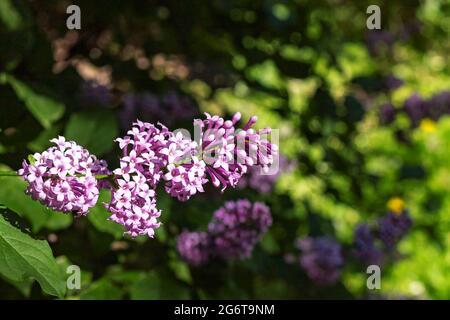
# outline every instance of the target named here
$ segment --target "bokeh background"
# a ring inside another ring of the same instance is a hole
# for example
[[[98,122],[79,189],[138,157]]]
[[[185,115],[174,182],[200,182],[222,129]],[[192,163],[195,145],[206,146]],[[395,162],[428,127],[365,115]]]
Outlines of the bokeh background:
[[[118,163],[119,150],[113,139],[124,134],[136,118],[152,122],[160,121],[171,128],[192,128],[192,120],[207,112],[228,117],[238,110],[246,117],[258,115],[258,128],[269,126],[280,130],[280,148],[284,164],[279,175],[262,177],[253,174],[236,189],[227,189],[224,194],[211,189],[182,204],[162,192],[158,199],[163,224],[154,239],[122,237],[123,228],[106,220],[108,213],[98,204],[84,220],[48,210],[23,194],[25,183],[16,177],[0,177],[1,214],[31,238],[47,242],[57,266],[51,276],[54,286],[65,287],[66,266],[74,264],[82,268],[81,290],[56,290],[63,299],[267,298],[282,299],[342,298],[347,299],[450,299],[450,116],[450,71],[449,67],[450,5],[449,0],[405,1],[288,0],[134,1],[49,1],[1,0],[0,9],[0,170],[18,169],[29,153],[40,152],[49,146],[49,139],[62,134],[107,161],[113,169]],[[202,267],[189,266],[176,251],[176,237],[184,230],[205,230],[213,213],[227,201],[244,198],[269,205],[274,223],[255,248],[251,257],[240,261],[214,261]],[[362,222],[375,229],[382,218],[391,213],[411,216],[412,224],[383,259],[380,291],[366,289],[366,264],[355,256],[355,230]],[[298,239],[326,237],[339,244],[344,263],[339,263],[338,279],[326,285],[315,283],[298,260],[302,253],[296,245]],[[11,277],[6,256],[0,259],[0,298],[54,298],[58,293],[27,277]],[[381,7],[382,30],[368,31],[366,8],[373,3]],[[66,29],[66,8],[72,3],[81,7],[81,30]],[[0,251],[9,244],[0,233]],[[108,193],[102,193],[101,200],[107,201]]]

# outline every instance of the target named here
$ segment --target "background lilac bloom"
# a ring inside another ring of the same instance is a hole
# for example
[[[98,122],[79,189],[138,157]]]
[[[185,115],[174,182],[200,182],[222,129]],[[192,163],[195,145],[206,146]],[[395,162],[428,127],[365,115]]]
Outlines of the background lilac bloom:
[[[81,106],[97,106],[104,107],[111,106],[113,97],[111,92],[108,87],[96,83],[92,81],[86,81],[82,83],[79,95]]]
[[[279,168],[277,172],[273,174],[264,174],[259,166],[249,168],[248,172],[242,176],[238,184],[238,188],[242,189],[245,188],[250,188],[255,190],[261,193],[270,193],[273,189],[276,182],[281,174],[291,172],[295,166],[295,162],[289,160],[281,154],[279,157]]]
[[[429,106],[429,110],[428,108],[430,118],[437,120],[442,116],[448,114],[450,114],[450,91],[443,91],[439,93],[438,93],[431,97],[431,98],[427,103],[427,104]]]
[[[402,212],[398,213],[391,212],[387,212],[385,216],[381,218],[378,222],[379,237],[384,244],[388,250],[392,250],[398,242],[399,240],[403,238],[412,226],[412,220],[407,210],[403,210]]]
[[[272,219],[269,208],[262,203],[258,202],[252,203],[247,200],[227,201],[223,207],[214,212],[212,220],[208,226],[208,232],[212,240],[213,250],[213,254],[225,260],[233,260],[246,258],[250,256],[254,247],[265,233],[267,232],[268,228],[272,223]]]
[[[106,166],[106,162],[99,160],[85,149],[71,141],[66,141],[64,137],[60,137],[51,140],[56,146],[51,147],[41,153],[34,153],[32,164],[24,161],[22,167],[18,172],[28,184],[26,191],[33,199],[38,200],[43,204],[54,210],[65,212],[72,212],[77,215],[83,215],[87,214],[88,210],[96,204],[99,193],[99,184],[95,176],[97,174],[108,174],[109,172]]]
[[[405,101],[404,105],[404,109],[405,111],[408,115],[413,125],[414,126],[418,126],[421,120],[428,115],[428,106],[426,102],[422,97],[417,94],[413,94]]]
[[[184,231],[177,237],[177,249],[182,259],[186,261],[189,265],[196,266],[200,266],[205,264],[209,261],[211,253],[211,240],[207,232],[194,232]]]
[[[384,255],[381,249],[377,247],[374,236],[370,228],[367,224],[358,225],[355,231],[354,240],[353,247],[354,245],[353,253],[359,260],[368,265],[376,264],[377,265],[381,265]]]
[[[389,124],[393,122],[395,120],[396,110],[392,104],[390,103],[386,103],[380,107],[380,120],[382,124]]]
[[[306,272],[310,279],[318,285],[329,285],[335,283],[339,278],[341,274],[341,269],[344,264],[344,259],[341,251],[341,247],[339,243],[332,239],[327,237],[314,238],[308,237],[307,238],[301,239],[297,241],[297,247],[301,250],[300,261],[300,265]]]
[[[390,90],[394,90],[400,87],[404,84],[404,81],[397,77],[393,75],[388,75],[384,80],[385,86]]]
[[[160,97],[147,92],[141,93],[128,93],[123,96],[122,101],[122,105],[119,111],[119,117],[122,128],[127,128],[137,119],[150,122],[162,122],[168,125],[171,125],[178,120],[185,120],[190,119],[198,113],[198,109],[189,97],[180,95],[174,91],[169,91],[169,92]]]

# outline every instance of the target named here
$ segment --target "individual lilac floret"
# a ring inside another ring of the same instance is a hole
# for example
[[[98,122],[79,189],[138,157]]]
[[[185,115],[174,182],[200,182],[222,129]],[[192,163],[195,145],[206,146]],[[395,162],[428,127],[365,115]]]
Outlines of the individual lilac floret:
[[[209,261],[211,252],[210,238],[207,232],[194,232],[184,231],[177,237],[177,249],[182,259],[186,261],[189,265],[196,266],[200,266],[205,264]]]
[[[277,153],[277,146],[269,142],[264,136],[270,134],[270,128],[263,129],[257,132],[250,128],[256,123],[257,117],[253,116],[242,129],[236,129],[235,125],[240,119],[240,113],[236,113],[231,120],[226,121],[217,115],[212,116],[205,112],[206,120],[195,119],[194,123],[195,129],[199,131],[200,140],[198,143],[202,153],[202,159],[206,165],[206,172],[213,185],[224,190],[229,186],[235,187],[240,179],[247,171],[248,167],[255,166],[259,166],[265,170],[273,163],[274,157]]]
[[[66,141],[64,137],[60,136],[56,139],[50,141],[56,145],[49,148],[44,152],[34,154],[32,163],[23,162],[23,168],[17,172],[23,179],[29,183],[26,192],[35,200],[39,200],[41,203],[54,210],[65,212],[72,212],[77,215],[86,215],[89,209],[95,205],[97,201],[99,193],[99,184],[95,176],[97,174],[108,174],[109,172],[106,167],[106,162],[99,160],[94,156],[90,155],[88,151],[72,141]]]
[[[110,203],[104,205],[112,214],[109,219],[124,226],[126,230],[125,234],[129,234],[132,238],[140,235],[146,235],[150,237],[154,237],[154,230],[158,228],[160,224],[157,220],[162,212],[156,208],[155,191],[151,189],[144,176],[136,171],[133,175],[125,174],[116,180],[118,188],[113,190]]]
[[[412,225],[412,220],[407,210],[402,210],[404,211],[398,213],[394,212],[388,212],[384,217],[379,220],[378,224],[379,236],[381,240],[384,244],[388,250],[392,250],[398,242],[400,240],[404,237],[411,227]]]
[[[213,254],[225,260],[231,260],[247,258],[251,255],[254,247],[265,233],[267,232],[268,228],[272,223],[272,219],[269,208],[262,203],[257,202],[253,203],[247,200],[227,201],[223,207],[214,212],[212,221],[208,224],[208,232],[212,239],[212,243],[214,250]]]
[[[340,244],[331,238],[323,237],[316,238],[306,237],[308,238],[301,239],[297,241],[297,247],[301,250],[300,263],[301,267],[305,270],[309,278],[319,285],[329,285],[335,283],[339,278],[341,274],[341,269],[344,263],[344,259],[342,255]]]
[[[353,252],[357,259],[368,265],[376,264],[374,265],[381,265],[384,256],[382,250],[376,246],[374,237],[372,232],[367,224],[362,224],[357,226],[354,237],[354,250]]]
[[[108,87],[96,83],[92,81],[87,81],[82,83],[80,94],[80,101],[82,105],[91,106],[95,106],[106,107],[111,105],[113,97]]]

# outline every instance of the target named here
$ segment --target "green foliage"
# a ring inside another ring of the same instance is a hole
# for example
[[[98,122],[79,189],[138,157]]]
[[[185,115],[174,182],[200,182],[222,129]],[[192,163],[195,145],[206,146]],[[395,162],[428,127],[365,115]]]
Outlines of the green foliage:
[[[68,121],[64,134],[66,138],[75,141],[89,150],[94,154],[100,156],[112,149],[114,144],[113,140],[117,137],[118,133],[117,122],[114,113],[103,110],[102,111],[74,113]]]
[[[49,209],[43,206],[38,202],[33,200],[23,192],[26,188],[26,183],[19,177],[0,177],[0,183],[2,186],[0,189],[0,203],[27,219],[30,223],[34,232],[39,231],[47,223],[53,212]]]
[[[5,277],[15,283],[20,283],[21,287],[30,278],[37,280],[45,293],[62,298],[65,295],[66,285],[53,256],[51,249],[46,241],[33,239],[8,223],[3,217],[0,217],[0,250],[2,254],[0,257],[0,273]]]
[[[18,97],[33,115],[41,124],[45,128],[50,128],[51,124],[57,120],[60,119],[64,112],[64,105],[54,99],[42,94],[40,94],[33,90],[30,86],[10,75],[6,74],[0,74],[0,83],[8,83],[14,90]]]

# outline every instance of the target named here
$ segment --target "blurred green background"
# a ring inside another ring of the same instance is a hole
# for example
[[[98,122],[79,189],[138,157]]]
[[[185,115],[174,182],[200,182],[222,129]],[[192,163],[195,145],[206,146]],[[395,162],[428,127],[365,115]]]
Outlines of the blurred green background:
[[[245,118],[258,115],[258,128],[269,126],[280,130],[280,151],[295,167],[280,176],[269,193],[248,188],[200,194],[183,204],[162,193],[158,200],[163,224],[154,239],[124,239],[121,227],[105,220],[108,215],[99,203],[85,220],[50,211],[23,194],[25,183],[14,177],[0,177],[0,210],[5,218],[0,226],[0,298],[134,299],[195,298],[389,298],[450,299],[450,160],[450,99],[444,95],[450,88],[450,0],[407,1],[285,0],[137,1],[99,0],[87,1],[0,0],[0,169],[18,169],[28,154],[46,149],[51,138],[63,134],[116,167],[119,151],[112,139],[123,135],[135,117],[166,123],[171,128],[192,128],[192,119],[206,112],[228,116],[239,110]],[[339,283],[322,288],[312,283],[298,265],[286,263],[285,256],[295,251],[294,242],[298,237],[326,235],[336,238],[346,249],[351,246],[356,224],[378,220],[386,211],[389,199],[401,197],[414,220],[412,229],[398,246],[398,254],[382,270],[382,288],[377,291],[366,290],[366,269],[348,256]],[[176,237],[183,229],[202,230],[225,200],[242,198],[264,202],[270,207],[275,222],[249,259],[231,263],[217,262],[194,269],[181,260],[176,250]],[[24,262],[16,272],[8,266],[8,239],[22,236],[45,253],[50,274],[38,275]],[[82,271],[82,290],[65,290],[66,266],[78,264]],[[406,100],[416,93],[426,102],[432,116],[417,116],[408,111]],[[81,30],[66,29],[66,8],[72,3],[81,7]],[[366,8],[372,4],[380,5],[382,30],[368,31]],[[443,99],[432,98],[444,92]],[[21,229],[10,230],[11,223]],[[164,112],[153,111],[163,106]]]

